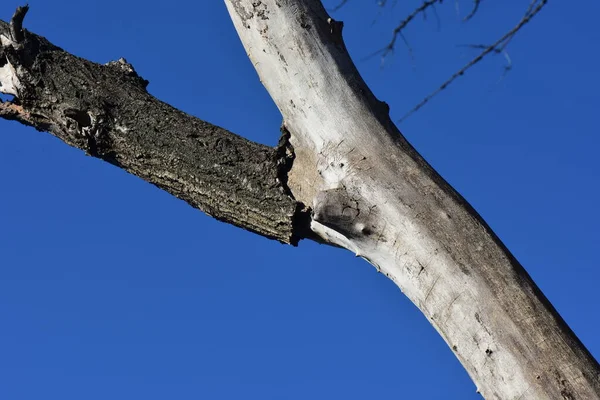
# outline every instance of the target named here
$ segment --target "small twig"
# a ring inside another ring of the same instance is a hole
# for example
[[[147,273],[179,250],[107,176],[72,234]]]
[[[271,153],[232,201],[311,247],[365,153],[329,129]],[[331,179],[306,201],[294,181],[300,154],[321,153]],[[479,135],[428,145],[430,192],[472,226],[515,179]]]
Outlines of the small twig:
[[[504,66],[504,70],[499,80],[498,79],[498,83],[503,80],[508,73],[512,68],[512,61],[508,52],[504,49],[504,45],[503,47],[498,47],[493,49],[492,51],[497,54],[502,54],[504,57],[506,61],[506,65]],[[477,49],[486,49],[490,46],[486,45],[468,45],[464,47],[467,47]]]
[[[506,60],[506,65],[504,66],[504,70],[502,75],[501,76],[498,80],[497,84],[499,84],[506,76],[512,69],[512,61],[508,53],[504,50],[502,50],[502,54],[503,54]]]
[[[25,6],[19,6],[16,10],[10,22],[11,33],[13,41],[17,43],[22,43],[24,39],[24,35],[22,25],[23,27],[23,21],[30,7],[26,4]]]
[[[341,2],[333,8],[329,10],[332,12],[335,12],[342,8],[348,1],[349,0],[341,0]]]
[[[372,22],[371,25],[374,25],[377,21],[377,20],[381,15],[383,11],[387,4],[387,0],[378,0],[377,5],[381,10],[377,13],[377,15]],[[397,4],[397,0],[393,0],[392,5],[390,7],[391,10],[393,10]]]
[[[477,12],[481,2],[481,0],[474,0],[474,4],[472,9],[470,13],[463,19],[463,22],[465,22],[471,19],[476,13]]]
[[[441,29],[441,20],[437,11],[435,4],[431,7],[436,20],[436,30],[439,32]],[[427,18],[427,13],[425,12],[423,12],[423,18],[426,22]]]
[[[361,59],[361,61],[365,61],[370,59],[379,54],[382,54],[381,59],[381,67],[383,68],[387,55],[394,52],[394,47],[385,46],[387,47],[376,51]],[[403,33],[400,32],[398,35],[402,40],[407,48],[413,69],[415,68],[415,59],[412,48]]]
[[[436,2],[441,2],[441,0],[425,0],[421,6],[417,8],[402,21],[393,31],[393,36],[390,42],[387,47],[393,48],[399,34],[418,14],[426,12],[427,8],[434,6]]]
[[[425,15],[427,9],[433,6],[437,3],[440,3],[444,0],[425,0],[422,5],[417,8],[403,20],[399,23],[397,27],[393,30],[392,37],[391,41],[384,47],[364,58],[364,60],[369,59],[378,54],[382,54],[382,65],[386,56],[394,51],[395,45],[399,36],[405,43],[409,49],[409,53],[412,60],[412,50],[403,34],[402,31],[416,16],[422,13]]]
[[[499,39],[493,44],[487,47],[478,55],[470,61],[435,90],[427,96],[412,109],[400,118],[399,122],[403,121],[408,117],[421,108],[440,92],[445,89],[454,81],[468,70],[479,62],[487,55],[492,52],[503,52],[505,47],[505,43],[511,40],[519,30],[533,18],[546,4],[548,0],[541,0],[538,4],[538,0],[533,0],[530,4],[527,11],[518,24]]]
[[[534,7],[539,0],[531,0],[531,1],[525,14],[525,16],[532,14],[534,10]],[[512,39],[513,39],[514,35],[513,35],[504,42],[501,47],[502,50],[506,48]],[[544,3],[546,2],[545,0]]]

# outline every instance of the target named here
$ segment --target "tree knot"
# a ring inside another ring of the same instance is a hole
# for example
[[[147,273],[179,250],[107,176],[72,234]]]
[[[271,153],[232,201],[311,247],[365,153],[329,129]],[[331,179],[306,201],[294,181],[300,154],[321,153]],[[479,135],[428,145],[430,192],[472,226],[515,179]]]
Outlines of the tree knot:
[[[312,215],[313,220],[338,232],[350,239],[366,238],[371,236],[380,229],[377,228],[377,207],[367,204],[364,198],[358,194],[352,194],[344,187],[339,187],[322,191],[317,194],[313,200]]]
[[[66,118],[66,125],[68,130],[76,132],[86,141],[86,150],[89,155],[100,158],[104,158],[104,155],[110,153],[110,146],[107,135],[109,118],[104,111],[98,111],[84,110],[72,108],[67,108],[62,112]]]

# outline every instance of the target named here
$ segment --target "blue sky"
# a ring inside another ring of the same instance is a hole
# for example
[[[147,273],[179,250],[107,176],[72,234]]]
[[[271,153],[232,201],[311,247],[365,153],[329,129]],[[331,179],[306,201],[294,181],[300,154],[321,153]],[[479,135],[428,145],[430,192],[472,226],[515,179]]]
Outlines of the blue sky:
[[[49,135],[10,122],[0,121],[0,376],[0,396],[4,399],[255,399],[398,399],[478,399],[474,386],[454,356],[425,319],[391,282],[348,252],[303,241],[298,248],[285,246],[215,221],[147,183],[69,147]],[[600,359],[600,331],[598,285],[600,170],[597,114],[600,107],[599,57],[594,50],[600,41],[600,30],[595,28],[600,2],[551,2],[508,47],[514,69],[502,80],[503,60],[499,57],[486,60],[399,127],[431,164],[474,205],[525,267],[595,357]],[[281,118],[247,59],[221,1],[33,1],[25,26],[76,55],[103,63],[125,56],[150,83],[150,92],[180,109],[261,143],[276,144]],[[376,96],[389,103],[396,119],[475,54],[458,44],[488,43],[517,21],[529,1],[483,2],[479,15],[467,25],[458,22],[452,1],[439,6],[440,28],[432,14],[405,32],[414,52],[413,62],[401,44],[382,69],[378,59],[360,61],[386,43],[393,25],[417,2],[400,2],[392,11],[380,12],[374,2],[352,1],[334,17],[345,20],[346,44]],[[6,0],[0,4],[0,19],[9,19],[19,2]],[[460,1],[464,14],[472,2]]]

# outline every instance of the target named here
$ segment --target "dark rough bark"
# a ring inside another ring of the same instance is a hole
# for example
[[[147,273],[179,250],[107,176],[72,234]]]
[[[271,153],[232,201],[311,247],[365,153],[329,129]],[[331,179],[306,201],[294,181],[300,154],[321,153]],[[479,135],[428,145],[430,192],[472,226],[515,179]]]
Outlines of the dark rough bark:
[[[5,92],[15,91],[15,101],[0,103],[0,118],[13,119],[51,133],[67,143],[133,173],[218,218],[288,244],[308,235],[310,218],[292,196],[286,180],[290,170],[290,188],[299,200],[314,205],[313,231],[335,235],[327,242],[354,249],[399,285],[438,329],[488,398],[514,398],[503,393],[521,392],[521,398],[590,398],[600,398],[600,367],[535,285],[524,270],[472,208],[407,144],[387,116],[387,106],[377,101],[357,73],[341,41],[340,24],[328,19],[319,0],[268,0],[260,2],[228,0],[241,18],[238,27],[249,36],[245,40],[273,46],[286,39],[280,29],[289,29],[297,45],[280,44],[281,54],[256,45],[254,57],[264,57],[271,73],[264,81],[277,89],[268,91],[284,113],[298,157],[292,168],[286,129],[280,145],[274,149],[250,142],[227,131],[187,115],[153,98],[145,89],[147,84],[124,59],[101,66],[73,56],[19,27],[0,22],[0,36],[5,36],[0,52],[0,83],[6,82]],[[305,90],[307,70],[315,81],[328,83]],[[318,93],[306,101],[306,110],[300,108],[302,99],[288,97]],[[9,64],[19,81],[11,81]],[[311,133],[319,138],[311,146]],[[301,49],[312,49],[299,55]]]
[[[17,121],[51,133],[68,144],[117,166],[161,188],[216,218],[279,241],[294,244],[299,240],[296,231],[303,231],[296,225],[303,222],[301,208],[286,188],[284,178],[290,155],[284,147],[272,148],[251,142],[226,130],[186,114],[151,96],[146,90],[147,82],[123,59],[101,65],[74,56],[53,45],[43,38],[0,21],[0,34],[14,39],[14,31],[18,32],[15,46],[3,46],[0,51],[0,68],[9,63],[17,70],[21,85],[18,94],[13,101],[0,103],[0,117]]]

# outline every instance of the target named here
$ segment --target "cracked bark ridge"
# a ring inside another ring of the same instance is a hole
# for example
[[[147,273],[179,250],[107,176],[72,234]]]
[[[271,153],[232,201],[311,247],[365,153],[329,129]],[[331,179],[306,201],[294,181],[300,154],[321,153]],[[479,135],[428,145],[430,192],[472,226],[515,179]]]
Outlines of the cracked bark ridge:
[[[286,187],[284,178],[290,162],[289,155],[281,154],[279,150],[251,142],[226,130],[184,113],[153,97],[146,90],[147,82],[123,59],[101,65],[76,57],[53,45],[44,38],[23,30],[21,24],[27,8],[19,8],[10,24],[0,20],[0,92],[14,95],[14,100],[0,102],[0,117],[19,122],[50,133],[72,146],[121,168],[159,187],[219,220],[224,221],[284,243],[296,244],[300,238],[296,231],[306,230],[300,226],[309,224],[301,208]]]

